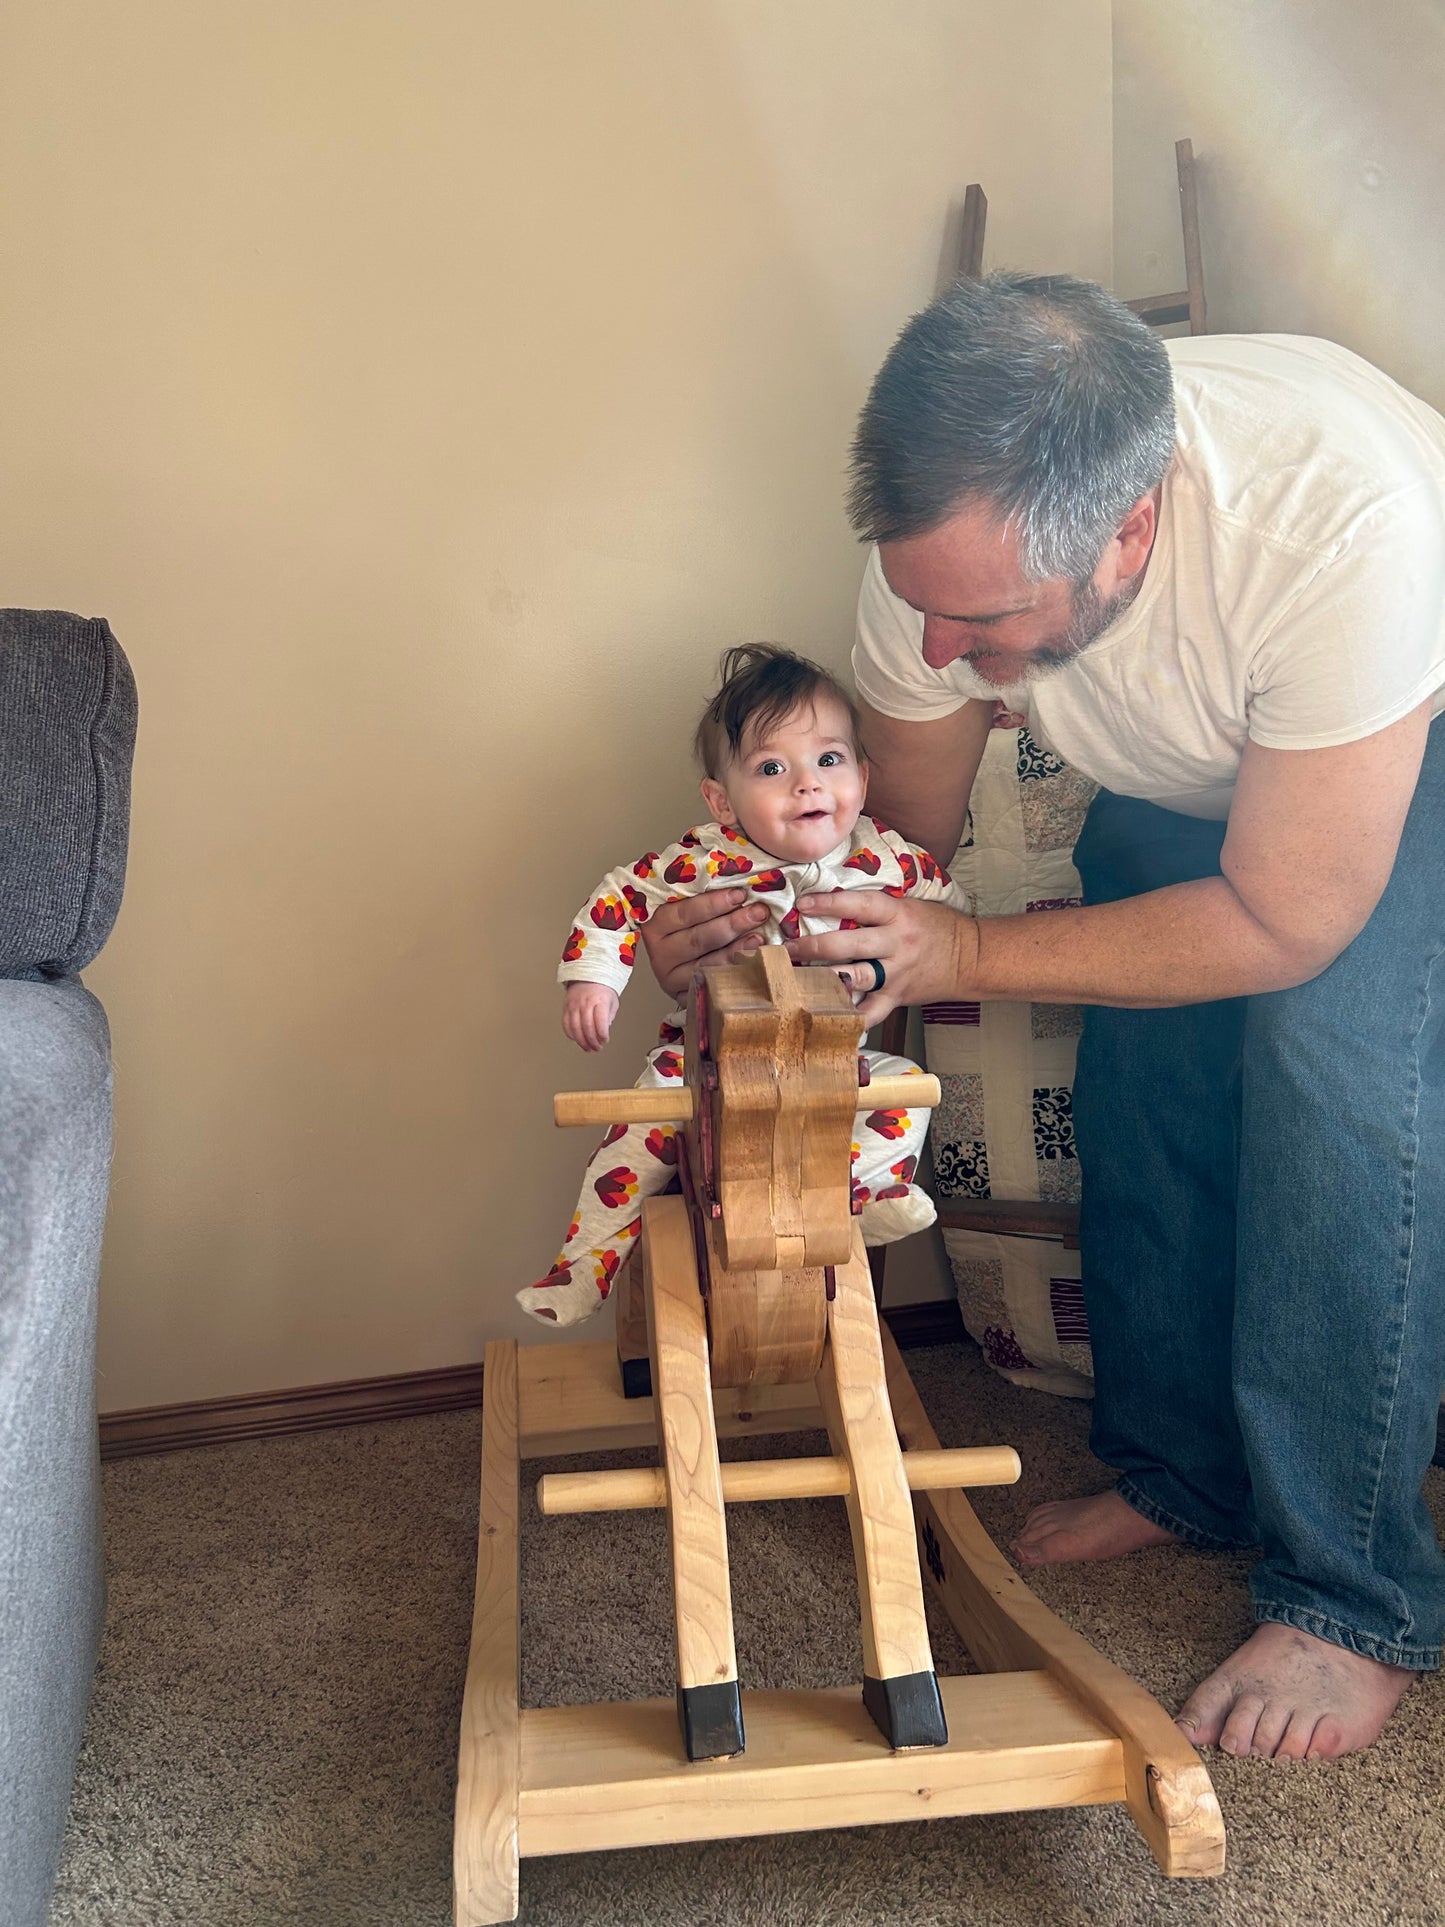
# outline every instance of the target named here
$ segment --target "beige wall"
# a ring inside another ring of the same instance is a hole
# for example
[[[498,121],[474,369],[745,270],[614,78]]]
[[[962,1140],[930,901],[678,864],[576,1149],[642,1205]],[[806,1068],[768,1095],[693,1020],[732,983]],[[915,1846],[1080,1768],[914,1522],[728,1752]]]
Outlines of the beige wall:
[[[1445,299],[1445,226],[1439,211],[1445,171],[1445,11],[1436,0],[1388,0],[1370,7],[1342,0],[1115,0],[1115,260],[1118,291],[1128,296],[1182,285],[1182,253],[1173,167],[1174,139],[1191,137],[1198,163],[1201,231],[1211,332],[1298,332],[1333,338],[1361,353],[1437,407],[1445,407],[1445,365],[1440,348]]]
[[[230,5],[13,0],[0,27],[0,243],[9,285],[0,333],[0,550],[7,601],[107,613],[134,661],[143,698],[129,890],[118,932],[91,977],[115,1029],[118,1143],[103,1292],[102,1409],[451,1364],[524,1324],[510,1297],[554,1256],[587,1146],[549,1127],[554,1087],[630,1081],[662,1000],[639,982],[606,1057],[586,1059],[561,1038],[552,969],[571,911],[603,868],[682,830],[697,808],[684,745],[719,648],[739,638],[779,637],[844,663],[860,559],[839,510],[846,437],[869,377],[902,319],[932,293],[948,206],[977,175],[993,200],[993,259],[1110,273],[1110,49],[1108,0],[615,0],[523,7],[472,0],[240,0]]]

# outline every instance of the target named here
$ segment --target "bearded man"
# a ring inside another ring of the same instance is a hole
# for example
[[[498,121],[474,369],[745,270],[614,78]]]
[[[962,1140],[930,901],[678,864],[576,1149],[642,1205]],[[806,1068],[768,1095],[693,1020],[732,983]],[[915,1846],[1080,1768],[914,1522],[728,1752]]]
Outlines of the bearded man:
[[[1289,335],[1160,340],[1101,288],[1069,278],[997,275],[958,284],[907,325],[875,381],[854,442],[853,523],[870,545],[853,661],[878,816],[947,863],[956,851],[996,698],[1027,714],[1032,734],[1101,786],[1075,849],[1084,906],[977,921],[938,906],[850,892],[846,914],[862,927],[792,944],[797,959],[851,970],[870,1024],[898,1004],[996,998],[1086,1005],[1073,1105],[1082,1176],[1081,1259],[1096,1371],[1092,1450],[1120,1475],[1110,1491],[1040,1507],[1018,1541],[1024,1564],[1119,1556],[1159,1544],[1261,1548],[1250,1582],[1257,1630],[1189,1696],[1178,1722],[1193,1742],[1271,1758],[1332,1757],[1371,1744],[1416,1673],[1439,1667],[1445,1626],[1445,1561],[1422,1497],[1445,1370],[1445,729],[1445,476],[1445,421],[1345,348]],[[676,905],[649,927],[649,954],[665,986],[749,946],[753,912],[735,891]],[[823,896],[806,913],[843,914]]]

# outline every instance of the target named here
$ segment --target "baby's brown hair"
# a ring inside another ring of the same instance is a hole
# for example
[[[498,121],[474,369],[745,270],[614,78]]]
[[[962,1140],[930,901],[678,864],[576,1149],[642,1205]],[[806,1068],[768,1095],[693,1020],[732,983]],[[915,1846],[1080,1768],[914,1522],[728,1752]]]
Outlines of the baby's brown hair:
[[[835,676],[819,665],[792,652],[767,644],[746,644],[727,649],[720,661],[720,687],[706,708],[695,732],[694,751],[707,776],[718,781],[725,758],[742,756],[746,737],[761,735],[822,695],[835,699],[848,715],[854,751],[861,761],[866,760],[857,705]]]

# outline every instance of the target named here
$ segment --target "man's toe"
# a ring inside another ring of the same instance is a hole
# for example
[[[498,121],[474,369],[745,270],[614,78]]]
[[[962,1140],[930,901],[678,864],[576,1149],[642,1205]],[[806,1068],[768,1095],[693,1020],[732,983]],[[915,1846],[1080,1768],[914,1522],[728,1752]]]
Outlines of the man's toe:
[[[1235,1700],[1226,1717],[1217,1743],[1222,1750],[1237,1756],[1246,1755],[1253,1750],[1257,1726],[1266,1706],[1264,1698],[1256,1692],[1241,1692]]]
[[[1055,1530],[1053,1518],[1056,1508],[1055,1502],[1036,1508],[1028,1515],[1015,1543],[1015,1551],[1024,1563],[1038,1563],[1044,1546]]]
[[[1035,1565],[1049,1562],[1046,1547],[1050,1535],[1044,1531],[1029,1535],[1021,1535],[1014,1548],[1020,1563],[1026,1565]]]
[[[1022,1533],[1024,1537],[1036,1536],[1049,1530],[1059,1507],[1059,1502],[1046,1502],[1033,1508],[1026,1517]]]
[[[1273,1758],[1289,1726],[1293,1710],[1288,1702],[1273,1698],[1268,1698],[1259,1716],[1249,1751],[1254,1758]]]
[[[1343,1722],[1336,1716],[1327,1714],[1317,1721],[1305,1756],[1311,1759],[1335,1759],[1352,1750],[1353,1743]]]
[[[1319,1721],[1317,1708],[1296,1708],[1292,1713],[1286,1730],[1275,1750],[1275,1758],[1283,1760],[1303,1760],[1308,1753]]]
[[[1188,1699],[1176,1719],[1176,1723],[1194,1746],[1201,1747],[1217,1744],[1235,1697],[1231,1684],[1218,1673],[1203,1681]]]

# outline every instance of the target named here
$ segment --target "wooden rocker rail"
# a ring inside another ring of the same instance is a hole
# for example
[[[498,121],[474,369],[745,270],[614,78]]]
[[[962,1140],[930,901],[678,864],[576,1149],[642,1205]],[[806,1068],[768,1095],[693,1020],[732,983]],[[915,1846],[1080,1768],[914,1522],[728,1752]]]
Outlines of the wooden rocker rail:
[[[644,1199],[639,1241],[648,1380],[623,1382],[611,1344],[489,1345],[485,1365],[476,1606],[462,1716],[454,1854],[458,1927],[491,1927],[516,1918],[522,1856],[982,1812],[1123,1800],[1166,1874],[1209,1875],[1223,1867],[1223,1824],[1205,1769],[1160,1705],[1043,1608],[993,1546],[958,1488],[1018,1477],[1018,1457],[1006,1447],[944,1452],[877,1312],[864,1240],[869,1191],[851,1182],[854,1130],[896,1140],[939,1095],[938,1081],[921,1073],[871,1083],[852,1003],[834,973],[795,968],[780,945],[695,978],[678,1090],[579,1094],[558,1100],[558,1122],[662,1119],[673,1123],[681,1192]],[[538,1490],[543,1512],[665,1507],[676,1640],[676,1705],[660,1701],[524,1710],[520,1705],[518,1546],[521,1458],[649,1443],[658,1445],[657,1468],[544,1478]],[[727,1502],[822,1493],[843,1498],[853,1542],[863,1658],[862,1690],[748,1693],[737,1670],[726,1517]],[[828,1456],[723,1467],[719,1438],[806,1428],[827,1432]],[[939,1680],[927,1631],[923,1585],[933,1584],[982,1673]]]
[[[503,1340],[487,1346],[482,1456],[488,1470],[480,1531],[474,1632],[464,1698],[455,1837],[457,1927],[489,1927],[517,1916],[522,1857],[832,1826],[1123,1801],[1166,1876],[1210,1877],[1224,1869],[1224,1828],[1208,1772],[1158,1702],[1045,1607],[1004,1560],[960,1492],[914,1493],[912,1502],[927,1577],[983,1673],[940,1680],[950,1742],[926,1754],[890,1752],[851,1687],[819,1693],[742,1693],[748,1750],[736,1759],[688,1763],[677,1746],[675,1705],[667,1700],[521,1710],[516,1592],[520,1460],[648,1444],[656,1437],[653,1400],[624,1398],[610,1342],[525,1347]],[[813,1386],[796,1384],[714,1394],[719,1437],[753,1437],[825,1427]],[[907,1455],[939,1446],[892,1336],[881,1336],[895,1423]]]

